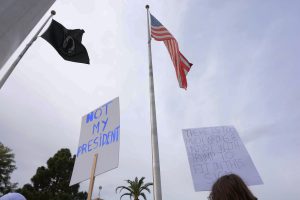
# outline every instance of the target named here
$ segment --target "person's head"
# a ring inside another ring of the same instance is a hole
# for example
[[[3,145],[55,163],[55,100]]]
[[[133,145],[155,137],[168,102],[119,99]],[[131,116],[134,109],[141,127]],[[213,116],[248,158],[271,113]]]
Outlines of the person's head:
[[[26,200],[26,199],[22,194],[13,192],[14,193],[9,193],[1,197],[0,196],[0,200]]]
[[[256,200],[257,198],[253,195],[244,182],[240,177],[234,174],[228,174],[230,175],[225,175],[221,177],[213,184],[211,193],[210,194],[209,199],[212,200]]]

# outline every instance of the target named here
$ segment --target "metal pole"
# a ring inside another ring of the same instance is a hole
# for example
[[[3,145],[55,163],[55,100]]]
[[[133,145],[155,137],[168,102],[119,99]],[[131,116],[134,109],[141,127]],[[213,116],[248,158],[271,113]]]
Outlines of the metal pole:
[[[157,130],[156,115],[155,98],[154,87],[153,72],[152,63],[151,42],[150,30],[149,19],[149,5],[146,5],[147,12],[147,16],[148,38],[148,43],[149,65],[149,74],[150,96],[150,108],[151,130],[151,134],[152,156],[152,167],[153,181],[153,185],[154,193],[153,191],[154,200],[162,200],[161,183],[160,169],[159,156],[159,150],[158,143]]]
[[[47,23],[52,17],[52,16],[56,14],[57,13],[53,10],[52,10],[50,15],[42,26],[37,32],[27,45],[25,47],[18,57],[17,58],[12,64],[5,74],[4,75],[0,81],[0,90],[4,84],[19,62],[29,48],[37,38],[39,34]]]
[[[99,186],[99,200],[101,200],[101,199],[100,193],[102,189],[102,186]]]

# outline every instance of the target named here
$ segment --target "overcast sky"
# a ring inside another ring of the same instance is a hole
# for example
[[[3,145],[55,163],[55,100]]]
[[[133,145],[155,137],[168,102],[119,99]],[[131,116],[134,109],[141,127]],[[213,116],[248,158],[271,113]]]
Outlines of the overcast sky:
[[[300,133],[300,94],[299,90],[300,80],[299,56],[300,52],[300,2],[296,0],[255,0],[251,1],[235,0],[156,1],[92,0],[59,0],[51,7],[58,12],[54,18],[69,29],[81,28],[85,30],[83,42],[88,51],[91,64],[87,65],[64,61],[47,42],[39,38],[26,54],[0,92],[0,141],[13,150],[18,169],[13,173],[12,181],[18,182],[20,187],[29,182],[38,167],[42,165],[61,148],[69,148],[75,154],[79,140],[81,117],[115,97],[120,96],[121,122],[120,168],[96,177],[94,195],[98,194],[97,186],[103,186],[101,194],[104,199],[118,200],[120,196],[114,192],[116,186],[126,183],[122,180],[145,176],[147,181],[152,181],[148,70],[147,33],[145,4],[149,3],[152,14],[165,25],[178,41],[181,50],[187,59],[194,64],[188,76],[188,91],[179,88],[172,63],[167,51],[162,42],[152,41],[154,74],[163,199],[180,200],[184,199],[195,200],[206,199],[208,192],[194,192],[192,180],[181,131],[185,128],[191,128],[226,125],[233,125],[237,129],[265,185],[249,187],[259,199],[288,200],[298,200],[300,196]],[[14,55],[0,72],[1,77],[18,54]],[[81,190],[88,190],[88,181],[81,184]],[[153,194],[146,196],[151,200]],[[48,12],[42,21],[50,14]]]

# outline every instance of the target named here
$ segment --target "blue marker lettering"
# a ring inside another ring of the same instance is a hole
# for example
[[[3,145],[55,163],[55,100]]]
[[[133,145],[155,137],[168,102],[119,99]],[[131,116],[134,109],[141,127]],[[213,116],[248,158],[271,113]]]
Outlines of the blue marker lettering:
[[[98,146],[98,141],[99,137],[98,136],[94,138],[94,142],[95,146],[94,148],[95,150]]]
[[[102,109],[100,108],[99,108],[95,111],[94,116],[94,118],[97,119],[100,117],[101,117],[102,113]],[[98,111],[100,111],[100,114],[97,116]]]
[[[82,147],[82,153],[86,153],[86,149],[87,145],[85,144],[83,144]]]
[[[93,139],[89,140],[88,145],[88,152],[89,152],[93,149],[90,148],[92,145],[93,140],[91,140]]]
[[[100,125],[100,121],[98,121],[98,123],[93,125],[93,132],[92,133],[94,134],[96,128],[97,132],[98,133],[99,133]]]
[[[104,131],[108,122],[108,118],[105,119],[107,120],[102,120],[102,122],[104,125],[102,129],[102,131]]]
[[[107,135],[108,135],[108,142],[107,140],[108,144],[112,143],[112,138],[113,132],[111,131],[109,131]]]
[[[104,107],[105,105],[105,112],[107,116],[108,113],[108,105],[113,102],[111,101],[102,106]]]
[[[90,122],[88,121],[93,121],[93,119],[94,113],[92,112],[88,114],[86,118],[86,123]]]
[[[114,131],[114,136],[116,136],[116,140],[113,141],[118,141],[119,139],[119,132],[120,126],[119,126],[115,128]]]
[[[107,143],[107,134],[102,134],[102,146],[106,145]]]
[[[77,157],[78,157],[81,151],[81,146],[79,146],[77,152]]]

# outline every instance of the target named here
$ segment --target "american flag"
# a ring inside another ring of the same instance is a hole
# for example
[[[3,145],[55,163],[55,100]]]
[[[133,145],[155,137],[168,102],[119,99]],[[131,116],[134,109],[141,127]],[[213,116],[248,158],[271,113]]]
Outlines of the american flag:
[[[181,53],[179,50],[179,47],[177,41],[169,31],[152,15],[150,13],[151,19],[151,37],[158,41],[163,41],[168,50],[175,68],[176,73],[179,84],[180,87],[186,89],[187,87],[187,83],[186,76],[190,69],[193,64],[188,61]]]

